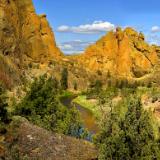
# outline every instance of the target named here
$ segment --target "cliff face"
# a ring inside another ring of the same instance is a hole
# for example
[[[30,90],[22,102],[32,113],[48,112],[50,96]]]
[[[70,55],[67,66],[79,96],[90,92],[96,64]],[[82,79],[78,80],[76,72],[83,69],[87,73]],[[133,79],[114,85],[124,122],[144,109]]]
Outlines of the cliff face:
[[[138,33],[131,28],[127,28],[123,31],[122,32],[121,28],[117,28],[115,33],[112,31],[108,33],[94,44],[90,46],[86,49],[85,53],[79,57],[77,58],[81,59],[80,62],[93,71],[97,71],[99,70],[103,72],[104,73],[109,71],[111,74],[116,75],[127,77],[131,77],[138,78],[143,76],[147,73],[149,73],[158,60],[158,57],[155,48],[147,44],[142,33]]]
[[[77,81],[77,73],[81,73],[82,75],[78,74],[79,77],[85,77],[83,69],[88,75],[87,79],[100,71],[104,75],[110,72],[110,74],[122,77],[134,78],[138,78],[142,77],[151,72],[155,65],[157,64],[160,51],[159,47],[155,46],[151,46],[146,43],[144,37],[142,33],[138,33],[131,28],[127,28],[123,31],[120,27],[114,32],[112,31],[108,33],[94,44],[90,46],[86,49],[84,54],[77,56],[69,57],[64,57],[62,53],[56,45],[55,39],[52,30],[47,22],[46,15],[37,15],[34,8],[31,0],[0,0],[0,80],[7,82],[9,86],[16,81],[20,81],[19,72],[22,72],[22,64],[27,64],[27,66],[30,62],[39,63],[43,63],[54,60],[56,61],[63,62],[66,66],[66,62],[62,59],[67,59],[67,63],[72,64],[71,68],[73,75],[71,78],[75,77],[74,81],[81,82]],[[78,72],[75,74],[76,70]]]
[[[0,0],[0,80],[5,83],[7,87],[11,87],[16,82],[20,81],[20,77],[22,70],[22,66],[26,66],[27,64],[31,62],[44,63],[50,60],[56,60],[61,58],[62,54],[56,44],[53,32],[48,23],[45,15],[37,15],[34,8],[31,0]]]
[[[8,55],[20,58],[24,58],[25,54],[28,58],[29,57],[35,61],[43,61],[47,60],[61,56],[61,52],[60,51],[57,47],[55,41],[53,33],[46,19],[46,15],[39,15],[41,16],[36,15],[33,5],[31,0],[0,0],[0,53],[6,56],[8,56]]]

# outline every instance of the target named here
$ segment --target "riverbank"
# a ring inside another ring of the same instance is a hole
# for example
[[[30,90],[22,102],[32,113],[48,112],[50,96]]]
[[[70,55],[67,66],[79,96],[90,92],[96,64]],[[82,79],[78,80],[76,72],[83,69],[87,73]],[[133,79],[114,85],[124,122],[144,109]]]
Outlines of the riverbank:
[[[82,120],[83,127],[87,129],[91,134],[97,134],[95,133],[99,132],[99,128],[97,124],[96,114],[92,112],[92,110],[88,108],[88,104],[86,107],[84,102],[83,105],[76,103],[75,99],[80,96],[78,96],[73,94],[71,95],[65,93],[61,98],[60,100],[62,104],[68,108],[70,108],[74,107],[79,111],[81,120]],[[64,96],[65,95],[67,96]]]
[[[96,118],[100,113],[99,108],[98,110],[97,103],[98,103],[96,99],[90,99],[88,100],[86,96],[87,95],[80,95],[78,96],[74,99],[73,99],[72,103],[75,103],[82,106],[87,109],[91,111]]]
[[[64,98],[73,97],[74,95],[74,93],[73,93],[69,91],[62,91],[58,97],[59,99]],[[75,95],[75,96],[76,96],[77,95]]]

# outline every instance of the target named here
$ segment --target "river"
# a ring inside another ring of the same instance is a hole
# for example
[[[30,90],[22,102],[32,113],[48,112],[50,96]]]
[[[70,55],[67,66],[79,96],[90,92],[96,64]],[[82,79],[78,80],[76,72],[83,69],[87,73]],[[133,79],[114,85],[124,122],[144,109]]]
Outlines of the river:
[[[67,107],[67,108],[76,107],[80,113],[80,116],[83,122],[83,124],[84,128],[88,129],[88,131],[92,134],[96,134],[99,130],[98,126],[96,122],[96,119],[91,111],[80,105],[75,103],[72,103],[72,100],[76,97],[74,96],[70,97],[67,97],[61,98],[61,103]]]

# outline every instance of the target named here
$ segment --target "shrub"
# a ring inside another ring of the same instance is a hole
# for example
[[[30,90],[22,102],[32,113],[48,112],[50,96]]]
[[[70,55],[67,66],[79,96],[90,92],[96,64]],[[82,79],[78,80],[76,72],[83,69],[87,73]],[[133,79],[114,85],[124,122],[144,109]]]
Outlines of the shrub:
[[[60,80],[61,84],[61,88],[64,90],[68,89],[68,69],[66,68],[64,68],[61,74],[61,82]]]
[[[3,86],[1,84],[0,86],[0,133],[2,134],[6,133],[7,129],[6,131],[6,125],[9,124],[10,121],[7,110],[8,105],[6,96],[5,95],[5,90]]]
[[[75,80],[74,85],[74,90],[77,90],[78,88],[77,82]]]
[[[135,98],[130,98],[128,105],[128,110],[126,114],[124,119],[121,119],[115,111],[111,110],[110,116],[104,121],[104,124],[101,132],[97,138],[97,146],[100,150],[99,160],[109,160],[111,159],[114,160],[120,159],[118,160],[125,160],[146,159],[150,160],[153,159],[160,159],[159,143],[155,140],[153,132],[153,129],[150,122],[150,118],[147,112],[142,109],[142,106],[138,97],[133,97]]]
[[[34,82],[31,86],[31,88],[22,101],[17,105],[15,110],[15,114],[18,115],[25,117],[32,122],[37,125],[44,128],[55,132],[62,133],[79,137],[80,136],[78,133],[82,125],[81,124],[79,116],[78,111],[74,109],[69,109],[62,105],[58,99],[59,89],[57,80],[53,78],[48,78],[45,76],[43,76],[35,80]]]

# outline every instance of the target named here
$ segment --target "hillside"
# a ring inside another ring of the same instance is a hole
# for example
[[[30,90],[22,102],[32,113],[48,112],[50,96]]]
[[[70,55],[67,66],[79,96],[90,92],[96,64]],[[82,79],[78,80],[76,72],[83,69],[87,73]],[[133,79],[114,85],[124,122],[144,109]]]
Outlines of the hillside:
[[[13,160],[18,158],[21,159],[27,159],[32,160],[36,159],[57,160],[92,160],[96,159],[97,155],[97,151],[94,146],[94,145],[86,141],[76,139],[76,138],[69,137],[62,135],[49,132],[28,122],[26,119],[23,119],[19,117],[15,117],[15,119],[10,126],[9,132],[3,137],[0,136],[0,158],[5,157],[6,160]]]
[[[96,160],[101,156],[100,160],[115,159],[132,160],[144,158],[149,160],[157,157],[160,159],[160,88],[160,47],[147,42],[144,35],[129,27],[122,29],[118,27],[114,30],[109,31],[102,37],[93,44],[89,46],[80,54],[67,56],[58,48],[53,31],[48,22],[46,14],[37,15],[33,5],[32,0],[0,0],[0,159],[13,160],[19,159],[40,160]],[[94,123],[97,129],[94,133],[85,124],[85,119],[91,125]],[[61,103],[64,98],[67,104]],[[74,30],[75,26],[70,28]]]
[[[148,44],[145,40],[144,34],[136,32],[135,30],[131,28],[127,28],[123,30],[121,28],[117,28],[115,32],[113,31],[108,32],[107,34],[100,39],[94,44],[90,46],[85,50],[84,54],[79,56],[78,58],[81,64],[92,71],[93,72],[100,71],[104,74],[108,72],[112,75],[116,75],[121,77],[130,78],[139,78],[144,76],[147,74],[151,73],[152,70],[158,62],[158,59],[157,52],[156,48]]]

